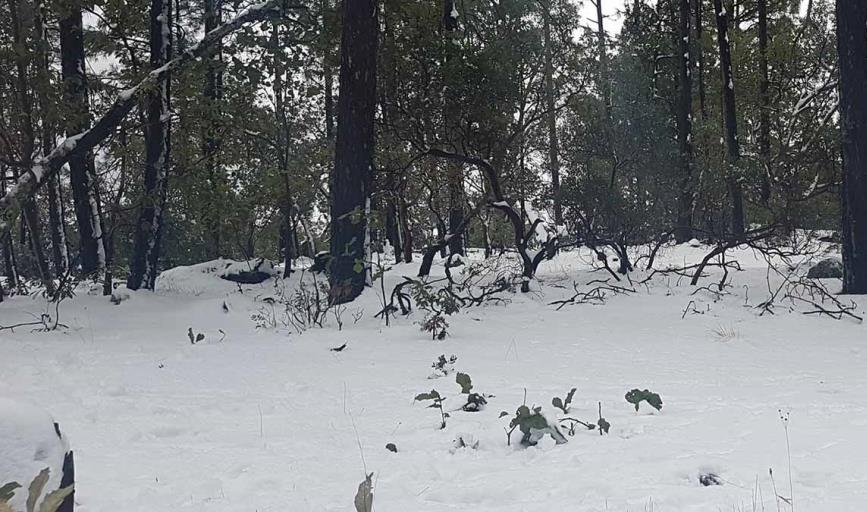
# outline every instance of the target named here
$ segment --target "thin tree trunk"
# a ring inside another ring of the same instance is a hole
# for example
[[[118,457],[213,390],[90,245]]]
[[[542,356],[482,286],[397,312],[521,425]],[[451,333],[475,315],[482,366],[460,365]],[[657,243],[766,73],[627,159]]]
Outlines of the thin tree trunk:
[[[93,153],[87,151],[77,153],[69,158],[70,175],[75,213],[79,234],[81,271],[85,274],[102,273],[105,268],[105,251],[102,236],[103,230]],[[70,110],[66,116],[66,135],[70,136],[85,130],[90,124],[90,115],[88,101],[88,87],[85,69],[85,61],[81,5],[79,0],[73,0],[65,4],[59,21],[61,56],[61,70],[64,83],[63,92],[64,103]]]
[[[729,37],[729,13],[723,5],[723,0],[714,0],[718,32],[718,41],[720,60],[725,136],[727,151],[728,164],[725,177],[731,202],[731,229],[734,236],[741,237],[745,230],[745,218],[743,194],[740,181],[740,172],[738,168],[740,157],[740,152],[737,129],[735,86]]]
[[[760,186],[760,199],[762,204],[767,206],[771,196],[771,175],[772,177],[770,142],[770,107],[769,84],[768,47],[769,42],[768,23],[768,10],[767,0],[758,0],[758,27],[760,80],[759,85],[759,121],[758,144],[759,156],[762,167]]]
[[[446,71],[444,78],[446,85],[443,92],[446,139],[455,144],[455,134],[459,133],[458,126],[460,122],[461,110],[457,100],[448,85],[455,78],[448,75],[449,63],[453,61],[457,52],[456,43],[453,39],[457,36],[458,24],[458,14],[456,0],[443,0],[442,22],[445,54],[444,60]],[[459,226],[463,224],[465,214],[464,209],[465,198],[463,165],[458,162],[446,162],[448,190],[448,232],[454,235],[448,239],[448,247],[451,254],[465,254],[463,236],[455,234]]]
[[[542,2],[545,55],[545,66],[544,70],[547,131],[548,131],[548,162],[551,175],[554,217],[555,225],[563,225],[563,215],[561,191],[559,161],[559,152],[557,128],[557,118],[555,94],[555,86],[553,78],[553,51],[551,33],[551,1]]]
[[[289,172],[289,128],[285,109],[284,72],[282,61],[282,48],[279,35],[279,24],[274,22],[271,29],[271,42],[274,53],[272,73],[274,77],[275,115],[278,128],[278,146],[277,151],[280,164],[284,191],[284,195],[281,207],[282,220],[280,225],[284,240],[282,257],[284,264],[283,279],[288,278],[292,271],[292,261],[296,254],[294,249],[293,214],[295,207],[292,194]]]
[[[707,120],[708,114],[706,103],[706,94],[704,78],[703,30],[703,11],[702,6],[703,0],[691,0],[694,2],[695,24],[696,41],[695,42],[695,49],[697,64],[697,72],[700,112],[703,120]]]
[[[42,119],[42,126],[41,141],[43,154],[48,154],[53,148],[55,141],[55,135],[54,131],[57,113],[47,97],[48,92],[52,86],[50,75],[50,49],[47,42],[45,19],[47,10],[40,0],[34,4],[35,17],[34,22],[34,31],[37,38],[36,46],[37,64],[37,80],[39,85],[36,89],[39,109]],[[60,276],[66,273],[69,264],[62,210],[59,181],[55,175],[47,181],[47,197],[49,217],[49,230],[51,241],[52,259],[55,275]]]
[[[30,167],[36,143],[33,125],[33,117],[31,106],[30,84],[28,78],[29,57],[26,52],[26,38],[22,28],[21,13],[15,0],[9,0],[13,43],[16,48],[15,57],[16,75],[16,90],[18,97],[20,111],[18,117],[18,124],[22,138],[22,160],[26,166]],[[24,203],[22,211],[22,220],[30,235],[30,246],[36,265],[40,280],[49,296],[54,294],[54,285],[43,249],[41,231],[41,224],[35,199],[31,197]],[[39,40],[36,45],[41,45],[41,36]],[[37,66],[41,67],[41,62],[37,62]]]
[[[867,199],[867,120],[867,95],[864,90],[867,79],[867,38],[864,33],[867,22],[867,3],[859,0],[836,0],[837,26],[837,39],[840,73],[840,94],[843,160],[842,217],[843,292],[849,294],[867,294]]]
[[[679,156],[679,170],[677,212],[675,231],[675,238],[678,243],[686,242],[692,238],[692,208],[694,197],[692,186],[693,153],[691,140],[692,134],[692,83],[690,75],[690,0],[680,0],[677,37],[678,59],[678,71],[677,84],[678,94],[676,106],[676,119]]]
[[[166,75],[147,96],[145,135],[144,190],[134,239],[134,246],[130,264],[130,273],[127,284],[129,289],[154,289],[158,266],[160,246],[163,228],[163,210],[165,203],[168,173],[170,161],[170,73]],[[171,0],[151,0],[150,19],[150,68],[158,69],[171,59]]]
[[[213,51],[205,61],[205,80],[203,92],[206,111],[203,129],[202,149],[207,179],[209,183],[205,212],[208,235],[207,254],[208,258],[215,259],[222,256],[222,211],[224,206],[220,199],[225,190],[223,171],[219,162],[220,134],[220,126],[222,90],[222,42],[217,42]],[[206,34],[222,23],[222,0],[204,0],[204,27]]]
[[[402,231],[402,239],[403,261],[410,264],[413,260],[413,237],[411,225],[409,217],[409,206],[403,195],[399,199],[399,210],[400,228]]]
[[[343,22],[341,44],[337,130],[334,166],[331,178],[331,231],[330,252],[332,256],[329,277],[331,287],[330,298],[333,303],[344,303],[354,300],[363,291],[367,278],[366,248],[369,203],[372,182],[374,145],[374,120],[376,105],[376,59],[378,31],[377,0],[356,0],[343,2]]]

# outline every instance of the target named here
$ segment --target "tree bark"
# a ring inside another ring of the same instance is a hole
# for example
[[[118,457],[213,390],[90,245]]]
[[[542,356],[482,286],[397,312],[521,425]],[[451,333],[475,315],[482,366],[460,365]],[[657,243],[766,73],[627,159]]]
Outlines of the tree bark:
[[[90,150],[76,153],[69,158],[70,178],[73,200],[79,235],[81,271],[85,274],[102,273],[105,268],[105,250],[102,235],[104,230],[93,154]],[[89,126],[91,120],[88,102],[88,88],[85,64],[81,2],[74,0],[64,5],[59,23],[61,55],[61,72],[64,84],[63,91],[63,99],[69,110],[66,116],[66,133],[67,137],[83,131]]]
[[[731,226],[732,234],[736,237],[742,237],[745,231],[745,223],[744,202],[739,169],[740,151],[737,130],[736,104],[735,87],[729,36],[729,17],[727,9],[723,6],[723,0],[714,0],[714,4],[718,31],[718,41],[720,60],[724,123],[727,152],[727,167],[725,177],[731,203]]]
[[[677,135],[679,156],[678,160],[679,166],[678,194],[675,232],[675,238],[678,243],[689,241],[692,237],[692,207],[693,203],[692,176],[693,159],[692,140],[692,83],[690,75],[690,41],[691,37],[690,28],[690,0],[679,0],[679,14],[677,35],[678,63],[676,115]]]
[[[284,263],[283,279],[288,278],[292,271],[292,259],[296,256],[293,215],[295,208],[291,187],[291,182],[289,172],[289,127],[285,107],[284,73],[279,33],[279,24],[274,22],[271,29],[271,42],[274,53],[272,73],[274,77],[275,111],[276,121],[278,128],[278,144],[277,151],[284,191],[284,195],[281,207],[281,229],[284,241],[282,258]]]
[[[46,28],[46,9],[40,0],[34,3],[35,16],[34,21],[34,30],[36,37],[37,75],[38,87],[36,88],[39,108],[42,120],[41,141],[43,154],[49,154],[55,142],[55,124],[57,120],[57,112],[46,94],[52,88],[50,70],[50,49],[47,41]],[[48,211],[49,215],[48,224],[51,241],[52,259],[55,275],[60,276],[65,275],[69,264],[59,180],[55,176],[48,180],[47,193]]]
[[[130,263],[130,273],[127,283],[129,289],[154,289],[158,266],[160,246],[163,228],[163,217],[170,160],[170,74],[166,73],[148,94],[146,101],[146,123],[144,127],[145,146],[144,181],[144,195],[141,201],[138,222],[136,226],[133,251]],[[171,0],[151,0],[150,17],[150,68],[155,70],[165,65],[171,58]]]
[[[762,170],[760,182],[760,200],[763,205],[768,206],[771,195],[771,175],[772,177],[770,142],[770,110],[769,81],[768,48],[769,41],[768,22],[768,7],[767,0],[758,0],[758,30],[759,52],[759,117],[758,148],[760,161],[762,165]]]
[[[842,220],[843,292],[849,294],[867,294],[867,95],[864,90],[867,79],[867,36],[864,31],[867,24],[867,3],[859,0],[836,0],[837,26],[837,42],[840,72],[840,107],[843,157]]]
[[[26,48],[26,38],[23,32],[22,22],[18,4],[15,0],[9,0],[13,44],[15,45],[16,91],[19,103],[18,122],[18,127],[22,136],[21,157],[25,165],[29,168],[36,144],[30,93],[31,86],[28,78],[29,58]],[[39,277],[46,291],[51,296],[54,292],[54,285],[43,249],[41,230],[41,224],[35,198],[29,198],[23,205],[23,223],[30,235],[30,247],[34,257]],[[36,64],[41,67],[41,62]]]
[[[704,68],[703,37],[703,19],[702,0],[693,0],[694,4],[696,41],[695,42],[695,49],[697,64],[697,72],[700,112],[703,120],[707,119],[708,115],[706,103],[706,93],[704,79]]]
[[[458,23],[458,14],[456,0],[443,0],[442,22],[445,53],[444,59],[446,70],[444,75],[445,85],[443,92],[446,138],[450,143],[455,144],[455,134],[459,133],[458,126],[460,122],[461,114],[460,106],[447,84],[455,78],[448,76],[449,63],[455,58],[458,49],[454,39],[457,35]],[[464,208],[465,198],[463,165],[458,162],[446,162],[449,210],[448,215],[448,231],[451,236],[448,240],[448,247],[451,254],[465,254],[463,233],[458,234],[457,230],[459,226],[463,225],[465,213]]]
[[[222,42],[217,42],[214,49],[205,60],[205,81],[203,91],[204,103],[206,111],[202,136],[202,151],[207,179],[209,183],[205,212],[208,235],[207,254],[209,258],[215,259],[221,256],[222,214],[223,205],[220,199],[225,190],[223,171],[219,161],[220,135],[221,125],[220,121],[223,80],[221,68],[222,64]],[[222,0],[204,0],[204,29],[207,34],[222,22]]]
[[[544,70],[547,131],[548,131],[548,160],[551,176],[554,216],[554,223],[559,226],[563,224],[563,216],[560,179],[559,156],[555,86],[553,78],[553,53],[551,33],[551,1],[544,1],[542,5],[543,12],[544,50],[545,66]]]
[[[334,165],[331,177],[331,235],[330,246],[331,260],[329,278],[331,287],[330,300],[337,304],[352,301],[361,294],[366,283],[368,228],[367,214],[369,209],[373,170],[374,142],[374,121],[376,105],[376,60],[378,33],[377,0],[355,0],[343,2],[343,8],[337,127]]]

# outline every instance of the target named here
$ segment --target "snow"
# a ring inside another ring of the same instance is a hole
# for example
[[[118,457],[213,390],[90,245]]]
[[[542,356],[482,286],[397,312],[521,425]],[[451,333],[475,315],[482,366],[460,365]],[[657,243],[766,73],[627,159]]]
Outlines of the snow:
[[[571,296],[573,280],[583,289],[606,274],[593,271],[594,254],[584,249],[563,253],[543,263],[532,293],[507,295],[511,304],[468,309],[449,317],[449,338],[435,342],[418,329],[422,314],[392,318],[390,328],[372,315],[381,308],[378,283],[347,308],[340,331],[330,316],[326,327],[297,334],[255,328],[250,318],[273,292],[273,282],[241,287],[218,278],[225,260],[169,270],[159,277],[156,293],[135,292],[131,300],[115,307],[107,298],[79,294],[60,305],[61,320],[69,329],[40,334],[24,329],[0,332],[0,387],[3,393],[45,407],[60,419],[76,453],[77,511],[352,511],[352,500],[365,472],[374,472],[375,511],[508,512],[551,510],[624,511],[793,510],[772,495],[794,496],[797,511],[859,511],[867,501],[866,403],[867,325],[802,314],[803,306],[781,303],[774,315],[763,315],[754,307],[769,296],[767,268],[761,257],[746,249],[731,252],[744,271],[732,271],[733,285],[722,298],[695,289],[677,275],[657,275],[645,286],[637,284],[649,273],[634,274],[636,294],[610,296],[605,305],[575,305],[556,311],[550,302]],[[519,404],[540,405],[548,418],[563,416],[550,406],[552,397],[563,396],[572,387],[578,387],[569,416],[596,421],[598,400],[611,427],[609,436],[581,430],[558,447],[548,438],[532,449],[506,445],[505,426]],[[441,354],[456,354],[455,371],[471,374],[475,391],[494,395],[481,413],[463,413],[454,375],[428,381],[432,362]],[[42,298],[17,296],[0,305],[0,326],[30,319],[45,308]],[[710,247],[665,246],[658,255],[656,268],[699,262]],[[622,398],[631,388],[647,388],[663,396],[663,410],[635,409]],[[412,399],[433,387],[446,397],[447,429],[438,430],[439,413]],[[396,264],[386,277],[386,290],[417,271],[417,264]],[[705,472],[717,473],[723,485],[704,487],[697,480]],[[788,415],[792,490],[789,486],[787,439],[781,412]],[[206,333],[206,341],[192,346],[187,330]],[[454,449],[458,435],[479,447]],[[702,284],[712,284],[720,275],[713,268]],[[443,276],[442,260],[436,261],[432,277]],[[302,273],[295,272],[285,285],[296,287]],[[364,318],[353,324],[352,313],[362,310]],[[699,313],[682,313],[691,301]],[[397,454],[384,449],[394,442]]]
[[[60,487],[63,463],[68,447],[65,439],[59,438],[55,430],[53,418],[46,412],[32,404],[20,402],[7,397],[0,396],[0,486],[14,481],[22,486],[17,490],[11,502],[12,510],[23,510],[28,493],[27,489],[31,481],[44,469],[49,468],[49,479],[45,488],[47,493]]]
[[[277,271],[270,260],[261,261],[257,259],[245,261],[236,261],[222,258],[189,266],[180,266],[162,272],[157,278],[155,285],[155,291],[163,295],[198,296],[205,295],[218,296],[238,292],[238,283],[218,278],[228,275],[255,269],[273,275],[277,275]],[[266,284],[254,285],[242,285],[242,289],[263,289],[268,282]]]

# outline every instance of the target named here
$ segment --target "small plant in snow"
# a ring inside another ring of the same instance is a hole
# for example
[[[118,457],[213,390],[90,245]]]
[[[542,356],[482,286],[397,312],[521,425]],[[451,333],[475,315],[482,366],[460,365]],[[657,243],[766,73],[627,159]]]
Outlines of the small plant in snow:
[[[420,282],[413,282],[413,296],[418,307],[426,312],[425,318],[420,322],[421,330],[431,333],[432,339],[443,340],[448,334],[447,329],[449,325],[445,317],[457,313],[461,307],[453,294],[449,293],[449,289],[443,288],[434,289],[430,284]]]
[[[42,494],[49,479],[50,472],[49,468],[45,468],[33,479],[28,488],[28,497],[26,501],[26,508],[25,512],[56,512],[60,507],[66,498],[75,490],[73,485],[49,492],[42,499]],[[15,512],[9,504],[16,492],[22,486],[17,482],[10,482],[0,486],[0,512]],[[35,506],[42,500],[38,508]]]
[[[565,399],[561,399],[560,397],[554,397],[552,401],[552,405],[557,408],[561,410],[564,414],[568,414],[571,402],[577,389],[573,387],[567,394]]]
[[[422,393],[417,395],[414,400],[417,401],[431,401],[432,403],[427,407],[438,409],[441,414],[441,429],[446,429],[446,420],[449,416],[449,414],[443,410],[443,403],[446,397],[442,397],[434,388],[428,393]]]
[[[365,474],[365,480],[359,484],[354,500],[354,505],[357,512],[373,512],[373,481],[372,483],[373,473]]]
[[[646,402],[658,411],[662,410],[663,403],[659,394],[651,392],[648,389],[640,390],[636,388],[626,393],[625,397],[626,401],[634,405],[636,412],[639,410],[639,406],[641,402]]]
[[[429,377],[429,379],[434,379],[443,377],[449,375],[454,369],[454,365],[457,360],[457,356],[453,354],[448,359],[443,353],[431,365],[434,371]]]
[[[456,376],[456,383],[461,386],[461,393],[467,395],[467,402],[462,406],[462,410],[466,412],[477,412],[483,409],[487,402],[488,395],[472,392],[473,387],[471,377],[467,374],[459,372]]]
[[[536,407],[530,408],[524,404],[517,408],[515,415],[511,419],[507,431],[507,444],[511,443],[511,435],[516,428],[521,431],[522,435],[520,443],[524,446],[535,446],[545,435],[549,435],[558,445],[566,443],[567,439],[562,433],[556,423],[551,424],[545,416],[541,412],[541,407]],[[500,413],[500,417],[509,416],[507,412],[504,411]]]
[[[191,344],[194,345],[204,340],[205,337],[204,333],[198,332],[200,333],[196,333],[189,327],[187,335],[189,339]]]

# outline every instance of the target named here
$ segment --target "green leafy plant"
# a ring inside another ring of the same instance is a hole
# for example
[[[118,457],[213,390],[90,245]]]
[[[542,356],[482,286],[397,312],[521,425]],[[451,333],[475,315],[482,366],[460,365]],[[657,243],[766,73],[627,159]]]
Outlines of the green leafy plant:
[[[443,403],[446,398],[441,396],[434,388],[428,393],[421,393],[416,396],[414,400],[417,401],[431,401],[432,403],[427,407],[438,409],[441,415],[441,429],[446,429],[446,419],[449,418],[449,414],[443,410]]]
[[[421,331],[430,332],[434,340],[443,340],[448,334],[448,323],[445,317],[457,313],[460,309],[460,304],[453,293],[447,288],[435,288],[426,282],[414,281],[412,295],[418,307],[426,312],[425,318],[420,323]]]
[[[365,480],[360,483],[358,487],[357,492],[354,498],[354,505],[357,512],[373,512],[373,472],[365,475]]]
[[[468,374],[464,373],[458,372],[456,376],[456,383],[461,386],[461,393],[465,394],[469,394],[473,387],[471,378]]]
[[[493,395],[487,395],[480,393],[476,393],[472,392],[473,386],[471,378],[468,374],[459,372],[456,376],[456,383],[461,386],[461,393],[467,395],[467,402],[462,406],[462,410],[466,412],[477,412],[483,409],[487,404],[487,399]]]
[[[469,393],[467,396],[467,402],[462,406],[462,410],[466,412],[477,412],[483,409],[487,404],[487,399],[485,395],[477,393]]]
[[[442,353],[431,365],[434,371],[433,374],[428,378],[434,379],[449,375],[454,369],[454,365],[457,360],[457,356],[453,354],[448,358]]]
[[[564,414],[568,414],[571,402],[577,389],[573,387],[567,394],[565,399],[561,399],[560,397],[554,397],[552,401],[552,405],[557,408],[561,410]]]
[[[50,472],[49,468],[45,468],[33,479],[28,488],[28,496],[25,504],[26,508],[25,512],[56,512],[60,507],[63,502],[74,490],[74,486],[72,485],[46,493],[43,499],[42,497],[44,489],[49,479]],[[14,512],[9,503],[14,496],[17,489],[21,488],[20,484],[16,482],[10,482],[0,486],[0,512]],[[40,497],[42,499],[41,503],[37,509],[36,505],[40,502]]]
[[[636,388],[626,393],[625,397],[626,401],[634,405],[636,411],[638,411],[641,402],[646,402],[658,411],[662,409],[663,403],[659,394],[651,392],[648,389],[640,390]]]
[[[545,435],[549,435],[558,445],[568,442],[566,438],[562,433],[557,424],[550,424],[547,418],[541,414],[541,407],[535,407],[531,408],[524,404],[517,408],[515,415],[510,419],[509,428],[505,429],[507,434],[507,443],[511,444],[511,436],[515,429],[521,430],[522,435],[520,443],[524,446],[535,446]],[[500,417],[509,416],[507,412],[504,411],[500,413]]]

